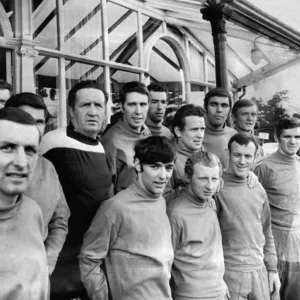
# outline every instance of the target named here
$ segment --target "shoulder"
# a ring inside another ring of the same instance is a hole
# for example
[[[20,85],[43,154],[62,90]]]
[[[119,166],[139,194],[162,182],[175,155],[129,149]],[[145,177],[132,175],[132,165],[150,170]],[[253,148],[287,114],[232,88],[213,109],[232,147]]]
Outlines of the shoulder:
[[[31,218],[33,215],[35,218],[42,219],[42,214],[40,206],[31,198],[24,195],[22,195],[22,202],[23,200],[22,207],[24,211],[25,209],[28,218]]]
[[[174,198],[167,202],[167,213],[170,219],[180,219],[180,217],[182,213],[184,200],[186,198],[181,194],[183,193],[178,193]]]
[[[174,137],[170,130],[165,126],[163,126],[163,135],[168,138],[171,142],[174,140]]]
[[[238,133],[235,129],[227,126],[225,126],[225,131],[228,135],[232,136]]]

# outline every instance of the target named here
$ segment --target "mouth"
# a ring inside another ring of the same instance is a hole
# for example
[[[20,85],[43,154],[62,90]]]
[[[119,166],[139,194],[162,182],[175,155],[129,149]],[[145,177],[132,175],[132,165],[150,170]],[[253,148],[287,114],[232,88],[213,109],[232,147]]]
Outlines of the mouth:
[[[98,121],[96,120],[87,120],[87,123],[96,124],[98,124]]]
[[[154,184],[158,187],[164,187],[166,183],[165,181],[163,182],[154,182]]]
[[[28,174],[26,173],[20,173],[10,172],[12,173],[7,173],[6,176],[9,177],[17,179],[21,179],[29,177],[28,176]]]

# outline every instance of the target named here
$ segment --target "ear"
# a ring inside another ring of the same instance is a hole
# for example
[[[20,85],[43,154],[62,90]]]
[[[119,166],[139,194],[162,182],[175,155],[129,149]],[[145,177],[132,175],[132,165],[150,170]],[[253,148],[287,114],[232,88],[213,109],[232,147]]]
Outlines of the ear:
[[[140,162],[138,158],[135,158],[134,161],[134,165],[135,169],[137,172],[141,172],[142,170]]]
[[[121,104],[121,105],[120,109],[123,114],[124,114],[124,104]]]
[[[236,122],[236,118],[231,112],[231,117],[234,123]]]
[[[70,106],[68,106],[68,108],[71,119],[73,119],[74,115],[74,109]]]
[[[182,135],[180,130],[178,126],[175,126],[174,131],[175,134],[177,138],[181,137],[181,135]]]

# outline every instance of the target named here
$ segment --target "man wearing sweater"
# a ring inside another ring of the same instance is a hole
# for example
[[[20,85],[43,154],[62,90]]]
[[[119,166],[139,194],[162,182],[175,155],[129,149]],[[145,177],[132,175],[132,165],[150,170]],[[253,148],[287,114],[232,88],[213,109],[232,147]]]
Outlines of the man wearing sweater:
[[[68,219],[70,215],[70,212],[56,172],[54,167],[50,161],[39,155],[36,167],[34,171],[32,179],[24,195],[36,201],[40,207],[42,211],[45,226],[44,231],[45,245],[47,254],[49,274],[51,275],[56,265],[57,259],[65,241],[68,230]],[[17,94],[8,99],[4,107],[17,107],[29,113],[35,120],[41,137],[43,136],[47,122],[49,118],[49,114],[46,106],[41,96],[27,92]]]
[[[105,109],[108,96],[106,92],[101,89],[101,85],[97,82],[88,80],[79,82],[70,90],[68,97],[68,102],[71,119],[70,123],[66,128],[62,128],[49,132],[43,137],[41,145],[41,153],[52,162],[58,174],[71,214],[69,221],[69,231],[64,245],[58,259],[56,267],[51,277],[51,298],[55,300],[84,297],[86,293],[80,278],[79,266],[77,257],[81,248],[83,236],[89,227],[92,220],[100,204],[107,199],[111,185],[111,177],[106,160],[105,153],[103,148],[97,137],[105,117]]]
[[[136,81],[125,83],[120,93],[121,109],[123,113],[123,118],[114,125],[108,129],[102,137],[101,141],[105,149],[106,156],[110,172],[111,172],[114,186],[114,193],[116,194],[120,191],[128,187],[132,182],[135,176],[135,170],[133,160],[134,153],[133,148],[136,141],[151,135],[151,133],[145,124],[149,103],[150,95],[148,90],[144,84]]]
[[[265,191],[259,183],[251,190],[247,185],[247,180],[248,174],[253,165],[258,147],[257,142],[251,134],[235,134],[228,142],[229,156],[229,166],[223,174],[224,186],[220,191],[218,195],[218,205],[219,209],[218,214],[222,235],[225,266],[225,274],[224,279],[228,287],[231,300],[246,299],[270,300],[270,295],[278,296],[280,285],[277,269],[277,260],[271,226],[271,215],[267,196]]]
[[[266,189],[271,210],[272,222],[272,228],[277,252],[279,273],[282,284],[280,294],[282,300],[296,300],[300,299],[300,164],[299,159],[296,154],[300,147],[300,123],[299,119],[293,118],[291,119],[281,119],[276,127],[276,134],[278,141],[278,150],[274,153],[264,159],[261,164],[256,167],[255,171],[262,185]]]
[[[38,156],[38,149],[40,137],[35,121],[29,114],[16,108],[6,108],[0,110],[0,299],[11,300],[22,300],[27,299],[34,300],[49,299],[49,283],[46,253],[44,245],[44,226],[42,213],[40,208],[34,200],[22,195],[27,188],[34,171]]]
[[[81,277],[89,296],[93,300],[107,300],[110,292],[113,300],[172,300],[169,283],[170,271],[174,255],[171,240],[171,230],[166,211],[166,204],[162,194],[165,186],[172,174],[175,156],[172,146],[166,137],[152,136],[145,139],[139,140],[134,147],[134,165],[136,177],[130,186],[102,204],[99,209],[89,229],[84,237],[84,241],[79,258],[80,262]]]
[[[188,183],[184,189],[173,199],[169,201],[167,210],[172,230],[172,241],[174,252],[174,260],[172,268],[172,292],[174,300],[202,300],[209,299],[220,300],[227,299],[226,292],[226,285],[223,280],[224,272],[224,261],[222,247],[222,239],[217,215],[215,202],[212,197],[217,189],[222,171],[221,163],[216,155],[205,151],[199,151],[194,153],[186,160],[185,171]]]
[[[228,164],[228,150],[227,148],[229,139],[237,132],[235,129],[226,126],[226,121],[229,114],[232,106],[232,102],[230,94],[225,89],[219,88],[215,88],[206,94],[204,101],[204,107],[206,111],[206,127],[203,145],[206,150],[215,154],[218,156],[221,162],[224,170]]]
[[[156,83],[152,83],[147,87],[150,94],[150,99],[148,112],[147,117],[145,123],[151,132],[152,135],[166,136],[168,138],[172,141],[173,140],[173,136],[171,132],[167,127],[163,125],[164,118],[167,106],[168,94],[168,90],[166,86],[162,84]]]

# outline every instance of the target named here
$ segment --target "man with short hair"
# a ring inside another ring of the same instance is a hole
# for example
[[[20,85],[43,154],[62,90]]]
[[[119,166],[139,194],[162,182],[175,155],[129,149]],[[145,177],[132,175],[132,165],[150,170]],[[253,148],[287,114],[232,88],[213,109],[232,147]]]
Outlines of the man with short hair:
[[[27,299],[34,300],[49,299],[49,283],[46,253],[44,245],[44,227],[42,214],[40,208],[35,201],[23,195],[33,174],[38,155],[38,150],[40,138],[38,129],[34,120],[29,114],[16,108],[0,109],[0,288],[0,298],[7,300],[22,300]]]
[[[79,257],[80,261],[81,278],[88,292],[89,297],[93,300],[107,300],[111,292],[112,299],[135,300],[150,300],[154,299],[165,300],[172,300],[169,283],[171,266],[174,257],[171,240],[171,230],[166,211],[166,205],[165,200],[162,196],[165,186],[172,174],[175,156],[171,143],[166,137],[152,136],[136,142],[134,149],[134,166],[136,177],[131,185],[101,205],[89,229],[84,237],[84,243]],[[101,264],[105,263],[105,271]]]
[[[133,148],[136,141],[151,135],[151,133],[145,124],[149,103],[150,95],[148,90],[144,84],[136,81],[125,83],[120,93],[121,110],[123,113],[123,118],[105,132],[101,140],[105,149],[107,160],[112,177],[113,175],[114,193],[116,194],[120,191],[128,187],[132,182],[135,176],[133,160],[134,153]]]
[[[54,167],[50,161],[39,155],[32,179],[24,195],[36,201],[41,208],[44,220],[44,236],[48,262],[49,274],[51,275],[56,265],[57,259],[65,241],[68,230],[68,219],[70,215],[70,212],[57,175]],[[44,134],[45,128],[49,117],[49,114],[46,106],[41,96],[27,92],[14,95],[6,101],[5,107],[16,107],[30,114],[35,119],[41,138]]]
[[[12,93],[12,85],[6,81],[4,80],[0,80],[0,108],[2,108],[4,107],[7,100],[11,97]]]
[[[187,179],[187,184],[176,197],[168,202],[167,212],[170,221],[172,232],[172,241],[174,252],[174,260],[172,268],[172,294],[174,300],[205,299],[213,299],[220,300],[227,299],[226,292],[226,285],[223,280],[224,272],[224,261],[222,247],[222,239],[217,215],[215,202],[212,197],[217,190],[222,172],[222,166],[217,156],[211,153],[204,151],[199,151],[194,153],[187,159],[185,167],[185,172]]]
[[[59,257],[56,268],[51,278],[52,295],[53,299],[68,299],[84,297],[86,292],[80,278],[80,274],[77,256],[78,256],[82,243],[83,235],[89,227],[92,220],[100,204],[108,198],[111,182],[111,177],[106,160],[104,150],[97,137],[105,117],[105,109],[108,97],[106,93],[98,82],[89,80],[78,82],[70,91],[68,97],[68,102],[71,119],[70,124],[65,128],[61,128],[47,133],[43,138],[41,146],[41,153],[52,162],[58,174],[71,214],[69,221],[69,232],[67,236],[66,241]]]
[[[300,299],[300,206],[300,163],[296,153],[300,148],[300,120],[296,118],[288,118],[286,119],[280,119],[276,129],[276,134],[278,141],[278,150],[274,153],[264,158],[261,164],[256,167],[255,172],[259,180],[267,193],[271,211],[272,220],[272,227],[278,259],[278,267],[282,285],[280,293],[281,300],[296,300]]]
[[[168,91],[167,87],[163,84],[157,83],[152,83],[147,87],[150,93],[150,99],[148,112],[147,117],[145,123],[151,132],[152,135],[166,136],[168,138],[172,141],[173,140],[173,136],[171,132],[167,127],[163,125],[164,117],[166,112],[168,96]]]
[[[270,295],[274,296],[279,293],[280,283],[277,271],[277,260],[274,242],[271,227],[271,215],[267,196],[265,191],[259,183],[251,189],[247,186],[247,178],[254,162],[258,146],[256,140],[252,135],[239,133],[231,137],[228,143],[229,155],[229,166],[223,174],[224,185],[218,194],[218,205],[219,209],[218,214],[222,235],[225,266],[225,274],[224,279],[228,287],[230,295],[230,299],[234,300],[243,299],[249,299],[270,300]]]
[[[219,157],[224,169],[228,166],[228,151],[227,147],[229,139],[237,132],[232,128],[226,126],[226,121],[229,114],[232,106],[232,102],[231,97],[227,90],[220,88],[215,88],[206,94],[204,101],[204,107],[206,111],[206,127],[203,145],[206,150],[215,154]]]

